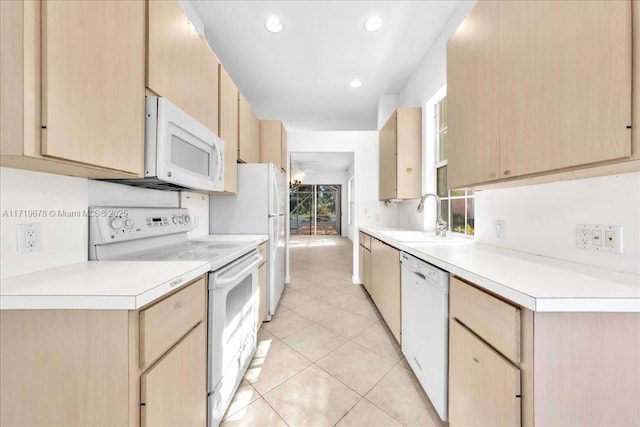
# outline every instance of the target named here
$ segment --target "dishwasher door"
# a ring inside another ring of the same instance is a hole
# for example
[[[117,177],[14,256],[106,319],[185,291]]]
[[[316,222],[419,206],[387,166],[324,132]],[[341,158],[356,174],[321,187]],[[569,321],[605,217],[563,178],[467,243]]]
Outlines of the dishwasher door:
[[[403,252],[401,256],[402,272],[402,351],[443,422],[448,419],[448,352],[449,278],[448,273]]]

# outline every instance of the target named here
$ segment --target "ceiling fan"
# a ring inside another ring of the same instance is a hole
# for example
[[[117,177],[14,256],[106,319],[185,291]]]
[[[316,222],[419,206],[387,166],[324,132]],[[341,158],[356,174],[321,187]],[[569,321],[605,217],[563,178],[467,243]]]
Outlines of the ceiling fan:
[[[294,171],[294,175],[296,172],[307,173],[314,173],[316,172],[314,168],[316,166],[316,162],[314,161],[303,161],[293,160],[292,163],[292,168]]]

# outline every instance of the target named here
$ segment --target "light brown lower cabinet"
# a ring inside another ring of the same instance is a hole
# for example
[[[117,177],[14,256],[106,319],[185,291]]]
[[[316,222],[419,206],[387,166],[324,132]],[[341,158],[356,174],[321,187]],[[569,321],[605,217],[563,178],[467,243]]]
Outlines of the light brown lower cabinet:
[[[365,233],[359,232],[359,275],[362,282],[363,286],[368,293],[371,294],[371,250],[370,252],[371,244],[371,237]]]
[[[453,318],[450,322],[450,370],[449,387],[450,391],[449,408],[450,415],[449,420],[451,426],[517,426],[521,425],[520,388],[520,370]]]
[[[598,426],[640,426],[640,362],[640,313],[610,312],[535,312],[499,298],[471,284],[452,276],[450,284],[449,402],[449,423],[450,427],[465,426],[563,426],[567,427]]]
[[[137,311],[119,310],[0,310],[0,426],[118,426],[173,425],[206,426],[206,280],[203,276],[159,301]],[[161,350],[148,358],[141,357],[141,348],[152,341],[164,343]],[[144,326],[140,315],[145,313],[154,320]]]
[[[400,252],[399,250],[380,241],[372,238],[371,241],[371,289],[370,293],[373,300],[380,313],[397,341],[401,343],[401,293],[400,270]]]
[[[206,364],[193,362],[206,360],[206,328],[203,321],[197,327],[193,329],[161,359],[148,370],[142,374],[140,395],[141,405],[141,427],[166,425],[171,426],[202,426],[206,425],[207,414],[206,401],[203,397],[203,389],[206,396]]]

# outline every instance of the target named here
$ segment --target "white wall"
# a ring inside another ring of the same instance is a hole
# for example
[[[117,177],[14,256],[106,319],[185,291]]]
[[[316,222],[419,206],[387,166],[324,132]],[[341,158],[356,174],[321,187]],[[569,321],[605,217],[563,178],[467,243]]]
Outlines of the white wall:
[[[353,217],[351,223],[346,222],[347,236],[354,242],[359,242],[359,237],[356,237],[357,234],[354,225],[355,219],[354,221]],[[347,183],[354,175],[354,167],[355,163],[352,161],[348,168],[346,173],[347,179]],[[348,196],[346,193],[347,197],[346,209],[343,214],[346,218],[348,214],[347,210],[349,209]],[[354,193],[352,197],[355,198],[355,178],[353,182],[354,186],[353,189]],[[356,212],[354,207],[353,215],[355,218]],[[347,193],[348,187],[346,192]],[[355,201],[354,204],[355,207]]]
[[[340,221],[341,235],[353,240],[353,234],[348,234],[347,223],[347,190],[348,182],[347,169],[341,170],[319,170],[315,172],[307,172],[302,182],[305,185],[341,185],[341,193],[340,207],[342,215]]]
[[[0,203],[1,215],[0,278],[8,277],[85,261],[88,255],[88,220],[87,211],[88,185],[86,179],[34,172],[8,168],[0,168]],[[17,225],[26,223],[37,223],[41,224],[42,251],[19,255],[17,245]]]
[[[620,271],[640,273],[640,173],[627,174],[511,188],[481,191],[476,193],[476,238],[477,242]],[[614,254],[576,249],[576,224],[623,225],[623,254]],[[495,220],[505,220],[505,238],[499,240],[495,235]]]

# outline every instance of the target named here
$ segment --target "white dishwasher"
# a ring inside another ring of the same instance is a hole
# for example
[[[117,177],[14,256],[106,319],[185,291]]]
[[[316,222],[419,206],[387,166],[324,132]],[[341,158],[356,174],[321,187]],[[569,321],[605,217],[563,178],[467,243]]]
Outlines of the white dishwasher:
[[[402,351],[443,422],[448,420],[448,326],[449,304],[449,277],[448,273],[404,252],[401,252],[402,278]]]

